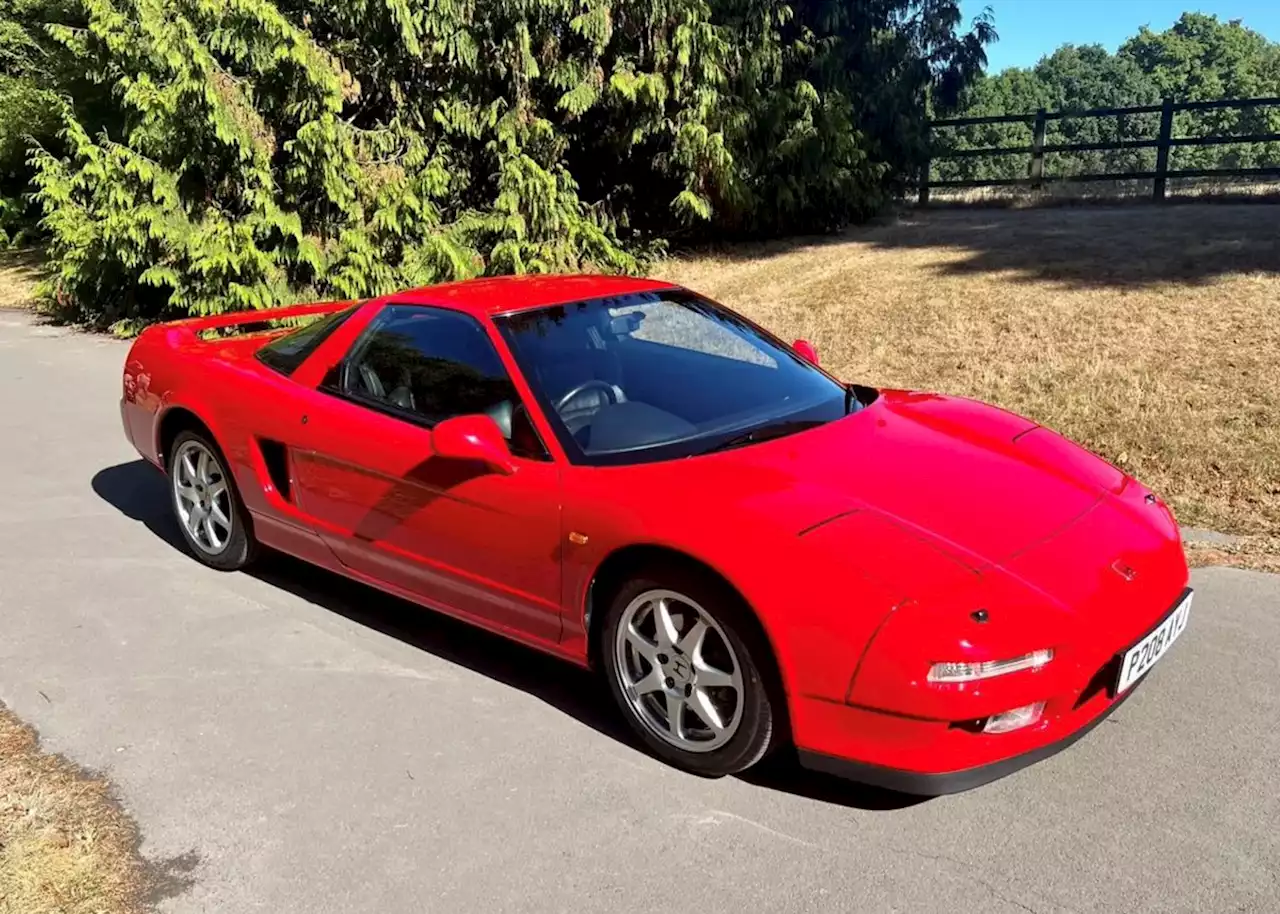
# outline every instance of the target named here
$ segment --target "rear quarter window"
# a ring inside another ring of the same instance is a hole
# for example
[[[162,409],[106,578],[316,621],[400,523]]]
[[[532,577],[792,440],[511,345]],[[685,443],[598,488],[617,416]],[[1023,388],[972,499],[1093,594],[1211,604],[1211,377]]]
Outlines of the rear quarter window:
[[[256,354],[257,358],[267,366],[285,375],[290,375],[360,307],[356,305],[324,316],[273,340],[262,347]]]

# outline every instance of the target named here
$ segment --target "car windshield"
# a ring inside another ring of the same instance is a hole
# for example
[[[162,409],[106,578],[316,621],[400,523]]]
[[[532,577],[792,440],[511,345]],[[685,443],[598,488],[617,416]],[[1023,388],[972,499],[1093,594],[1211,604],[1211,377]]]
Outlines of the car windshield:
[[[572,460],[595,465],[634,463],[676,458],[755,443],[843,418],[855,406],[845,388],[771,336],[731,312],[687,290],[666,290],[584,301],[497,317],[496,321],[517,362]]]

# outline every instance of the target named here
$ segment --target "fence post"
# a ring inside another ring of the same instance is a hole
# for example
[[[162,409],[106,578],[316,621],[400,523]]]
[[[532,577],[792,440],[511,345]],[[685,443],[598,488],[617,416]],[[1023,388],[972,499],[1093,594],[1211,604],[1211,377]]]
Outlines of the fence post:
[[[1163,100],[1160,130],[1157,149],[1156,174],[1153,185],[1153,202],[1161,202],[1165,200],[1169,156],[1174,110],[1174,103],[1172,98],[1166,96]]]
[[[1029,170],[1029,176],[1032,189],[1038,190],[1042,188],[1044,172],[1044,155],[1043,148],[1045,144],[1046,128],[1046,112],[1045,108],[1039,108],[1037,112],[1033,130],[1032,157]]]
[[[925,130],[925,145],[922,170],[919,177],[918,200],[918,205],[924,206],[929,203],[930,190],[929,185],[932,157],[932,144],[934,132],[930,111],[929,98],[929,90],[926,86],[921,93],[923,119]]]

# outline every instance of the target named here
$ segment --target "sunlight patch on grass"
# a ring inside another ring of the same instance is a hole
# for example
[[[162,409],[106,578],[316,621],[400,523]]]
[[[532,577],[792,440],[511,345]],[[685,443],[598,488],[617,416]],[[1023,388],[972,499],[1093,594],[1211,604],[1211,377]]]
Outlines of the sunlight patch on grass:
[[[32,307],[35,302],[35,287],[44,276],[45,266],[42,252],[34,249],[0,252],[0,310],[25,309]]]

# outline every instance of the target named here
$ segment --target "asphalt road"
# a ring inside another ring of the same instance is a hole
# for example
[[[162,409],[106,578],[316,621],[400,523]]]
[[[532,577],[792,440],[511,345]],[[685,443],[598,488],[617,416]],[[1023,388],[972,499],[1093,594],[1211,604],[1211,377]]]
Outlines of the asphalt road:
[[[117,404],[124,344],[39,326],[24,315],[0,312],[0,699],[41,731],[47,747],[110,776],[143,830],[143,853],[170,875],[160,909],[175,912],[378,912],[807,911],[1090,912],[1097,911],[1276,912],[1280,906],[1280,578],[1220,569],[1197,571],[1191,627],[1127,704],[1074,748],[1015,776],[966,794],[919,803],[780,766],[752,779],[702,780],[665,767],[633,748],[597,682],[574,669],[288,560],[276,560],[255,575],[207,571],[180,552],[159,476],[139,461],[121,436]]]

